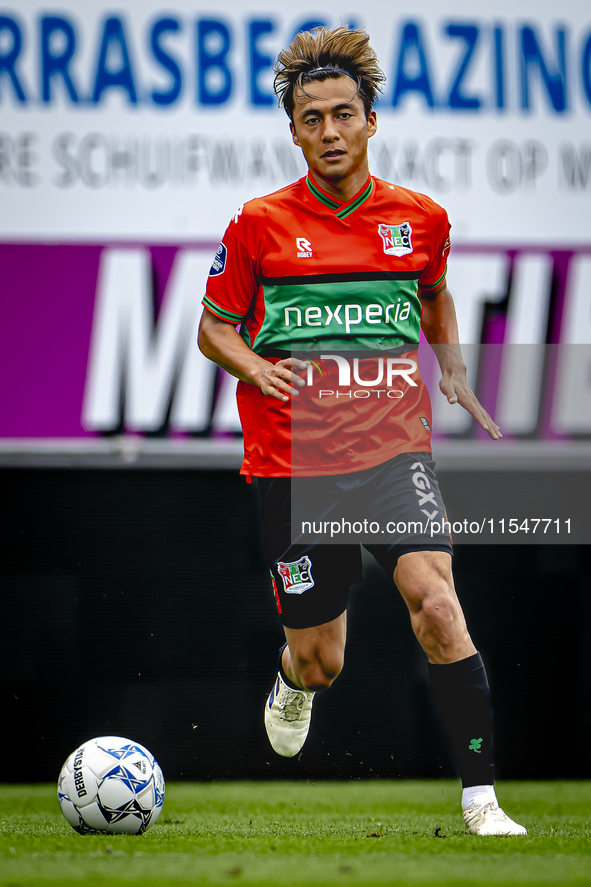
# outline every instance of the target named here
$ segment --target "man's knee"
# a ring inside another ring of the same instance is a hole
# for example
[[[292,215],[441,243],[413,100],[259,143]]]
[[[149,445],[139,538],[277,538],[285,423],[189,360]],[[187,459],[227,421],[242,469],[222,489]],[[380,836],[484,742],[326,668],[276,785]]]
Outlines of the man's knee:
[[[444,631],[462,616],[462,612],[456,597],[452,594],[452,590],[449,586],[445,585],[440,587],[435,587],[416,595],[415,602],[415,609],[425,629],[434,632]]]
[[[404,563],[404,569],[395,571],[395,579],[410,611],[415,626],[432,633],[446,632],[451,625],[459,621],[463,623],[463,614],[454,587],[449,558],[431,557],[417,557]]]
[[[468,632],[463,612],[455,591],[449,556],[439,552],[418,552],[400,557],[394,578],[409,608],[413,630],[431,662],[440,664],[465,658],[473,653],[475,649]]]
[[[433,567],[405,575],[403,585],[400,589],[410,610],[416,612],[420,612],[429,617],[452,610],[458,606],[457,598],[455,594],[451,572],[434,565]]]

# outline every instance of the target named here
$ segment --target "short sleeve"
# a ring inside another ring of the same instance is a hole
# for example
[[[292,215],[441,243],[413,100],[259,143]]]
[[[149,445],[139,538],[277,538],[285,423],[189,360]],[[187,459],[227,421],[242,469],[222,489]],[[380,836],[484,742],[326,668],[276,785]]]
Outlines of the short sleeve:
[[[451,244],[450,230],[451,226],[446,211],[437,204],[431,201],[430,218],[432,225],[432,253],[429,263],[420,276],[418,284],[420,289],[426,290],[433,289],[441,283],[445,276],[447,268],[447,261]]]
[[[243,321],[249,310],[257,290],[257,279],[255,263],[248,250],[232,229],[237,225],[233,220],[226,231],[213,260],[208,279],[203,303],[206,308],[222,320],[237,325]]]

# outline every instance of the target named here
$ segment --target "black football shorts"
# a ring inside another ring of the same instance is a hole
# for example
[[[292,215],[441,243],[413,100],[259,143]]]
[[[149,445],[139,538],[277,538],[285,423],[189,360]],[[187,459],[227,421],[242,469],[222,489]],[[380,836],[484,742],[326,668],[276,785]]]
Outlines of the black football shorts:
[[[367,549],[391,579],[399,557],[407,552],[429,550],[453,553],[446,512],[434,471],[435,464],[430,453],[401,454],[376,467],[344,475],[296,478],[256,478],[261,499],[268,562],[278,609],[284,625],[291,628],[306,628],[326,623],[338,617],[347,607],[350,586],[360,582],[362,577],[361,545]]]

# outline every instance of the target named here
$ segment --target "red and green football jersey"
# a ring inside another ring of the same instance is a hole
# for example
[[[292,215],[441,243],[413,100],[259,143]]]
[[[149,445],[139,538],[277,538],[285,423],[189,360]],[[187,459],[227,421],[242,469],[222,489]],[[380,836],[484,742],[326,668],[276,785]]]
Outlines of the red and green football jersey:
[[[421,307],[416,290],[434,288],[445,275],[450,229],[446,211],[428,197],[371,177],[355,197],[343,204],[325,192],[308,176],[285,188],[241,206],[226,231],[212,265],[203,305],[220,319],[237,325],[249,348],[272,362],[291,355],[310,360],[304,388],[286,403],[263,395],[257,386],[239,381],[237,395],[246,451],[241,473],[257,476],[323,475],[349,473],[378,465],[404,452],[430,452],[431,411],[428,393],[420,377],[417,353],[420,331]]]

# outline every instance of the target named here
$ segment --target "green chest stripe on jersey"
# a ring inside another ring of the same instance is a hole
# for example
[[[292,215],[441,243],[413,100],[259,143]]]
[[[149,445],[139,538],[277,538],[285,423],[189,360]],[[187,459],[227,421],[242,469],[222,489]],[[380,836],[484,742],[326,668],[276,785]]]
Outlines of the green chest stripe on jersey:
[[[358,350],[383,350],[419,342],[421,309],[416,280],[375,280],[311,283],[309,278],[300,278],[298,285],[279,286],[271,284],[263,284],[265,307],[264,322],[254,342],[250,341],[245,326],[242,333],[253,351],[260,352],[269,348],[305,350],[322,347]]]

